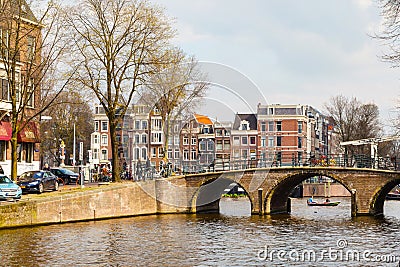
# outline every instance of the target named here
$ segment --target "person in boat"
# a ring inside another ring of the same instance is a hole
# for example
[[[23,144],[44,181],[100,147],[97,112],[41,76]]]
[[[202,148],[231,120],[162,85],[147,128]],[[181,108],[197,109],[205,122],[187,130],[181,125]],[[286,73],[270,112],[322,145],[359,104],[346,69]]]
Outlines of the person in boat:
[[[330,202],[329,198],[327,198],[325,202],[328,203]]]
[[[310,203],[314,202],[313,199],[313,197],[311,197],[308,199],[308,203]]]

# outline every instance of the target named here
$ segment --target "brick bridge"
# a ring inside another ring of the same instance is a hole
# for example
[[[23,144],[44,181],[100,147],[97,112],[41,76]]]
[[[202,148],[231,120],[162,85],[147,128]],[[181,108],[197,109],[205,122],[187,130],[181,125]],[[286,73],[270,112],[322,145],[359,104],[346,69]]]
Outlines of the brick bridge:
[[[178,210],[189,212],[218,211],[220,198],[226,188],[233,182],[239,184],[247,193],[249,197],[253,214],[269,214],[290,212],[289,196],[295,187],[307,179],[316,176],[330,177],[343,185],[351,194],[351,216],[364,215],[382,215],[385,197],[400,181],[400,172],[381,170],[353,168],[327,167],[276,167],[223,172],[206,173],[174,177],[160,181],[157,197],[159,208],[173,212]]]

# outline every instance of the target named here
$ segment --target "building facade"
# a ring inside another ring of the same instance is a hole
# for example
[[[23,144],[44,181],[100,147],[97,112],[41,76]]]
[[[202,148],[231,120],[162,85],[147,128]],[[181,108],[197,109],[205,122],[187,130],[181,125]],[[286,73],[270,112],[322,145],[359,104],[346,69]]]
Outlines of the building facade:
[[[12,134],[12,123],[11,119],[12,103],[12,88],[16,88],[17,110],[22,106],[26,106],[20,114],[17,114],[17,123],[18,127],[24,127],[18,132],[17,139],[18,144],[17,149],[18,158],[17,167],[17,176],[26,171],[40,169],[40,125],[38,121],[34,120],[28,122],[21,118],[28,118],[32,116],[40,105],[41,99],[40,77],[42,73],[38,68],[41,62],[41,33],[42,27],[35,17],[28,4],[24,1],[20,1],[18,7],[16,2],[12,1],[2,1],[3,12],[0,21],[0,163],[6,175],[11,175],[11,147],[10,142]],[[20,38],[16,43],[17,32]]]
[[[258,148],[261,159],[266,162],[266,165],[284,165],[303,164],[314,156],[328,153],[328,130],[329,122],[324,115],[314,108],[307,105],[281,105],[279,104],[265,105],[259,105],[257,110],[258,126]]]

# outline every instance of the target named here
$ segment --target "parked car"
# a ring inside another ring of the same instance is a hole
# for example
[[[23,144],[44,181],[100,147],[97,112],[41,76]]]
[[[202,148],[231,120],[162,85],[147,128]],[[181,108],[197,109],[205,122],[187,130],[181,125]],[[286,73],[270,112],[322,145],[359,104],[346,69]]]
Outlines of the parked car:
[[[0,175],[0,199],[4,200],[7,199],[20,199],[22,194],[22,192],[21,188],[5,175]]]
[[[21,188],[24,193],[33,192],[42,193],[46,190],[51,190],[58,191],[58,185],[57,177],[49,171],[39,170],[37,171],[29,171],[22,174],[18,179],[17,183]]]
[[[79,178],[79,174],[67,169],[61,168],[51,168],[50,171],[51,172],[56,176],[59,178],[61,178],[64,184],[75,183],[76,183]]]

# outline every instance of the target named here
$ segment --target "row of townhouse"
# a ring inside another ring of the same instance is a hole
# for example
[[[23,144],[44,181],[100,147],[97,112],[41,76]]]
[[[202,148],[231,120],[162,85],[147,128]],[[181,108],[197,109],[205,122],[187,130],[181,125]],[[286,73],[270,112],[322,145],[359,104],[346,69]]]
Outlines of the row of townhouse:
[[[165,155],[173,165],[175,171],[180,171],[188,173],[209,170],[217,170],[228,169],[240,164],[264,167],[276,164],[282,165],[302,164],[313,155],[327,155],[335,151],[333,129],[329,119],[313,107],[306,105],[259,105],[255,114],[236,114],[233,123],[213,121],[207,116],[195,114],[187,120],[179,119],[171,122],[170,131],[167,135],[164,131],[160,112],[145,105],[134,105],[122,121],[124,125],[117,136],[121,149],[120,158],[133,170],[139,164],[150,164],[158,169]],[[95,123],[95,131],[92,135],[92,147],[94,163],[101,164],[111,161],[110,145],[108,130],[108,121],[101,108],[96,106]],[[168,136],[168,141],[164,143],[166,136]]]

